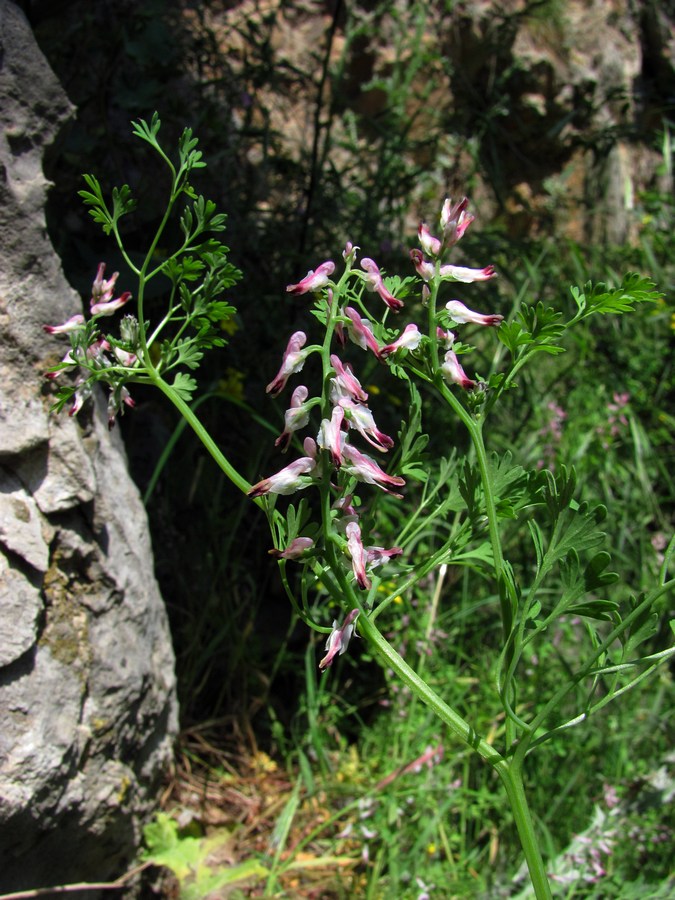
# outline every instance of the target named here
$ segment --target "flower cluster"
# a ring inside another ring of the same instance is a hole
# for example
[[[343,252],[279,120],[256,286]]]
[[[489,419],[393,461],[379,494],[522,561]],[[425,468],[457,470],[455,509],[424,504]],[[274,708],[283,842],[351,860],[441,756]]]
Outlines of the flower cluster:
[[[302,372],[310,355],[320,355],[323,371],[321,396],[312,396],[306,383],[295,386],[284,416],[284,428],[274,444],[286,453],[298,432],[310,425],[313,410],[317,410],[318,430],[302,441],[303,454],[274,474],[253,485],[248,493],[252,499],[271,494],[288,495],[315,485],[330,502],[331,519],[323,522],[324,540],[339,546],[353,573],[354,583],[365,592],[372,587],[370,572],[402,553],[402,549],[366,545],[363,533],[364,525],[357,511],[359,504],[353,493],[356,483],[369,484],[399,499],[404,479],[387,473],[374,457],[352,442],[355,435],[377,453],[386,454],[394,445],[394,439],[379,429],[368,403],[368,395],[350,363],[331,345],[334,337],[341,349],[350,341],[385,365],[391,357],[403,360],[408,353],[417,354],[431,368],[425,348],[431,341],[444,347],[445,355],[438,368],[445,380],[469,390],[477,384],[465,374],[454,348],[455,336],[446,325],[474,324],[491,327],[499,325],[503,316],[475,312],[456,299],[449,300],[429,335],[413,323],[406,325],[393,340],[383,342],[377,335],[390,334],[374,324],[364,308],[363,296],[375,292],[384,303],[386,313],[397,313],[405,306],[387,285],[377,262],[366,256],[357,263],[358,247],[349,242],[342,255],[347,269],[339,281],[331,280],[336,268],[332,260],[324,261],[298,282],[287,286],[286,292],[294,296],[314,294],[319,316],[326,324],[330,336],[320,345],[309,344],[306,332],[297,330],[290,336],[279,369],[265,390],[274,398],[283,392],[290,378]],[[446,199],[440,217],[441,237],[435,237],[424,223],[418,230],[420,248],[409,252],[416,270],[423,281],[423,298],[436,297],[440,282],[470,282],[490,280],[496,273],[491,265],[478,270],[440,263],[444,253],[459,241],[474,218],[466,213],[468,200],[453,204]],[[320,668],[326,668],[346,649],[358,611],[352,609],[341,627],[336,621]],[[270,551],[281,560],[309,559],[318,551],[313,538],[296,536],[287,547]]]
[[[69,392],[72,400],[68,415],[75,416],[80,410],[84,402],[91,394],[93,384],[104,372],[110,387],[108,406],[108,428],[114,427],[116,415],[126,406],[134,407],[135,403],[124,383],[126,370],[137,367],[138,361],[135,351],[138,337],[138,323],[134,317],[126,316],[121,326],[121,340],[111,344],[112,338],[102,336],[95,324],[98,318],[110,316],[125,305],[131,298],[131,292],[125,292],[113,299],[118,272],[104,280],[105,263],[100,263],[92,287],[90,306],[91,317],[88,323],[82,314],[76,314],[60,325],[44,325],[42,329],[49,334],[66,334],[70,337],[71,347],[58,365],[45,374],[48,379],[54,380],[64,373],[83,371],[89,375],[78,377],[74,391]]]
[[[274,474],[258,482],[248,492],[251,498],[272,494],[288,495],[313,485],[328,484],[332,497],[333,523],[345,556],[349,560],[356,584],[364,591],[372,587],[368,572],[402,553],[401,549],[364,545],[360,521],[352,493],[354,481],[372,485],[400,499],[395,489],[406,484],[403,478],[387,474],[374,458],[356,447],[349,438],[355,433],[377,452],[385,453],[395,445],[393,439],[379,429],[368,403],[368,396],[350,364],[332,352],[321,397],[311,397],[308,387],[302,383],[293,390],[284,418],[284,429],[274,443],[284,452],[288,450],[294,434],[309,425],[312,408],[320,408],[323,414],[315,437],[306,437],[302,444],[304,454]],[[267,392],[275,397],[283,391],[290,377],[302,371],[308,356],[322,353],[322,347],[307,344],[307,335],[299,330],[290,336],[278,373],[267,386]],[[352,307],[345,307],[341,322],[357,345],[381,353],[368,322],[362,319]],[[334,270],[334,264],[329,261],[319,266],[298,283],[288,287],[288,293],[299,294],[313,292],[326,288],[328,305],[335,301],[327,280]],[[337,622],[326,646],[328,653],[321,663],[322,668],[328,667],[337,654],[344,652],[353,630],[353,620],[348,617],[341,629]],[[314,552],[314,541],[307,537],[297,537],[285,549],[270,551],[279,559],[300,559]],[[372,289],[380,294],[391,310],[396,308],[395,299],[386,289],[375,263],[369,259],[366,270],[371,278]],[[337,474],[337,484],[330,481]]]
[[[480,268],[471,268],[446,264],[442,264],[441,260],[446,251],[451,249],[463,236],[475,217],[467,214],[468,200],[464,198],[455,204],[449,199],[445,199],[440,216],[440,237],[433,235],[425,222],[418,227],[418,238],[421,249],[415,248],[410,251],[410,257],[419,276],[424,281],[424,292],[428,298],[430,282],[459,282],[465,284],[490,280],[496,276],[495,268],[490,265]],[[473,389],[477,383],[466,375],[453,348],[455,337],[454,332],[437,327],[436,337],[445,347],[444,359],[440,369],[445,380],[466,389]],[[469,309],[461,301],[454,299],[445,304],[446,316],[455,325],[470,324],[496,328],[504,318],[497,314],[482,314]]]
[[[553,401],[549,401],[546,407],[548,414],[547,420],[538,433],[539,437],[543,439],[542,454],[536,464],[538,469],[549,468],[552,472],[555,468],[555,464],[558,448],[562,440],[564,423],[567,417],[565,410],[559,405]]]
[[[603,449],[609,449],[613,441],[620,439],[623,432],[629,428],[628,409],[629,411],[630,395],[626,392],[615,392],[612,397],[613,402],[609,403],[606,408],[607,413],[606,420],[603,424],[596,426],[596,432],[601,441]]]

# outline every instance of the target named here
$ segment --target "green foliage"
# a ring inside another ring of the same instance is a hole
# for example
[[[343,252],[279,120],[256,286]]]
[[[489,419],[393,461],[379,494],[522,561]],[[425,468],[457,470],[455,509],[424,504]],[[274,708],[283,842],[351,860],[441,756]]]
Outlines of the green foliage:
[[[185,402],[189,402],[197,386],[195,379],[185,373],[177,373],[174,378],[172,385],[173,389],[180,398]]]
[[[112,190],[112,209],[106,203],[98,180],[92,175],[83,176],[90,190],[79,192],[95,221],[101,225],[106,236],[112,234],[129,268],[138,278],[137,300],[138,316],[127,330],[134,340],[122,340],[107,334],[106,339],[113,352],[122,350],[129,361],[119,366],[120,357],[109,359],[103,351],[90,352],[98,337],[95,321],[91,320],[71,333],[71,363],[62,363],[52,370],[55,374],[78,366],[86,372],[86,380],[77,387],[59,388],[53,409],[61,410],[68,401],[88,391],[96,381],[107,383],[110,389],[109,407],[112,417],[121,410],[127,383],[157,383],[170,372],[174,372],[171,388],[182,402],[189,403],[198,386],[196,379],[180,368],[195,371],[202,362],[204,351],[223,347],[226,342],[223,330],[235,315],[236,309],[222,298],[223,293],[235,285],[242,275],[227,259],[229,248],[211,236],[224,230],[227,216],[217,212],[216,204],[195,193],[188,181],[191,172],[206,166],[190,128],[185,128],[178,142],[179,168],[175,167],[159,142],[160,118],[155,111],[149,123],[142,119],[133,123],[133,134],[148,144],[170,171],[171,183],[166,212],[147,249],[143,264],[136,266],[126,251],[119,227],[120,219],[134,209],[136,204],[127,185]],[[184,193],[194,201],[180,215],[180,228],[183,234],[183,243],[156,266],[156,252],[178,197]],[[165,313],[153,328],[144,316],[144,297],[149,283],[158,276],[163,276],[171,283]]]
[[[217,852],[231,841],[230,831],[222,829],[209,837],[197,837],[181,834],[177,822],[165,813],[158,813],[156,819],[144,827],[144,838],[147,849],[143,855],[143,861],[170,869],[179,881],[180,900],[201,900],[208,894],[239,882],[259,881],[268,875],[268,870],[259,862],[253,859],[239,864],[225,867],[213,860],[217,857]]]
[[[100,185],[95,176],[83,173],[83,177],[90,189],[89,191],[83,190],[77,192],[87,206],[94,207],[88,211],[96,223],[101,225],[105,234],[109,235],[116,228],[120,218],[129,213],[136,207],[136,201],[132,198],[130,189],[128,185],[124,185],[120,188],[113,188],[112,195],[112,212],[108,207],[104,199]]]
[[[594,314],[619,314],[634,311],[636,304],[647,302],[656,302],[663,297],[662,293],[656,289],[653,281],[636,273],[630,273],[625,275],[619,288],[608,290],[605,284],[594,285],[589,281],[584,287],[584,291],[577,287],[571,287],[571,293],[579,311],[575,318],[582,320]]]
[[[545,352],[551,354],[563,353],[563,348],[559,346],[558,341],[564,332],[565,327],[561,320],[563,314],[551,308],[545,308],[543,303],[539,302],[536,306],[530,306],[523,304],[518,314],[517,320],[500,326],[499,337],[518,362],[537,352]]]

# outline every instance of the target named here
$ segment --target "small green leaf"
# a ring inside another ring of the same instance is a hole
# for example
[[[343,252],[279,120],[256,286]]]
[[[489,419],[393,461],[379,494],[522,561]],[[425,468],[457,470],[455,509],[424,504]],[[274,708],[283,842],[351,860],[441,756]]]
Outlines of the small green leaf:
[[[189,240],[191,235],[193,222],[193,216],[190,208],[186,206],[180,218],[180,226],[185,236],[186,240]]]
[[[615,601],[593,598],[577,604],[570,605],[567,609],[568,614],[600,620],[611,621],[615,619],[618,609],[618,605]]]
[[[189,173],[192,169],[205,167],[207,165],[202,161],[202,152],[195,149],[198,144],[198,139],[193,136],[192,128],[185,128],[179,140],[178,148],[181,167],[185,169],[185,174]],[[184,189],[189,188],[189,185],[185,184]]]
[[[551,307],[547,307],[540,301],[535,306],[523,304],[515,322],[501,324],[498,331],[499,340],[510,350],[514,358],[520,359],[538,352],[545,352],[553,355],[565,352],[559,342],[566,328],[562,320],[562,314]]]
[[[132,198],[129,186],[125,184],[120,188],[114,187],[112,191],[113,207],[113,218],[115,222],[120,218],[133,210],[136,206],[136,201]]]
[[[647,605],[630,624],[629,628],[621,634],[619,638],[624,647],[625,655],[630,656],[640,644],[654,635],[658,630],[659,618],[651,605]],[[645,599],[645,595],[641,594],[636,598],[631,596],[630,601],[631,612],[637,609]]]
[[[112,213],[108,208],[103,197],[99,181],[92,175],[84,174],[83,178],[91,190],[82,190],[77,193],[81,196],[86,206],[94,207],[88,211],[93,219],[102,226],[105,233],[109,235],[116,223],[122,216],[132,211],[136,207],[136,202],[131,196],[131,192],[127,184],[119,188],[112,188]]]
[[[533,542],[537,561],[537,567],[538,571],[541,570],[544,557],[544,544],[542,532],[537,524],[533,519],[527,522]]]
[[[500,326],[497,333],[499,339],[510,351],[515,356],[519,347],[531,342],[531,336],[523,330],[522,326],[519,322],[515,321],[510,323],[503,322]]]
[[[178,825],[167,813],[158,813],[155,821],[148,824],[144,829],[144,836],[147,850],[143,855],[145,861],[168,868],[180,879],[186,878],[196,868],[204,854],[199,839],[192,837],[181,837],[178,832]]]
[[[73,397],[75,393],[75,387],[63,386],[56,391],[56,399],[50,408],[50,411],[57,413],[62,411],[64,407]],[[55,371],[56,367],[50,370],[51,371]]]
[[[185,373],[177,373],[172,386],[181,399],[187,402],[191,401],[193,392],[197,389],[197,383],[195,379]]]
[[[587,592],[616,583],[620,577],[618,573],[604,571],[611,562],[610,554],[605,551],[601,551],[594,555],[586,567],[584,574],[584,580]]]
[[[197,369],[204,354],[198,348],[198,342],[193,338],[180,338],[173,346],[173,350],[175,354],[175,361],[172,361],[172,365],[185,365],[192,370]]]
[[[204,231],[210,231],[215,232],[224,230],[226,226],[227,215],[216,213],[217,208],[215,203],[210,200],[206,200],[203,195],[199,195],[192,206],[197,223],[197,230],[194,234]]]
[[[132,121],[132,130],[133,134],[152,145],[154,147],[158,147],[158,142],[156,136],[161,126],[161,122],[157,111],[154,111],[150,124],[140,118],[137,123]]]
[[[109,211],[103,197],[101,188],[99,183],[95,176],[84,173],[83,177],[91,191],[82,190],[78,191],[78,195],[83,199],[85,205],[94,207],[88,211],[94,221],[101,225],[105,234],[109,235],[113,226],[113,217]]]
[[[542,605],[539,600],[535,600],[527,609],[526,618],[528,620],[534,620],[538,616],[541,611]]]
[[[605,283],[594,285],[590,282],[584,285],[584,292],[576,287],[569,288],[580,312],[579,318],[583,319],[593,314],[621,314],[634,310],[636,304],[644,302],[655,302],[664,295],[655,289],[654,283],[648,278],[635,273],[628,273],[623,279],[620,288],[610,289]]]
[[[194,281],[198,279],[203,272],[205,267],[203,262],[189,255],[178,258],[173,257],[166,261],[162,267],[162,271],[174,284],[178,284],[183,281]]]

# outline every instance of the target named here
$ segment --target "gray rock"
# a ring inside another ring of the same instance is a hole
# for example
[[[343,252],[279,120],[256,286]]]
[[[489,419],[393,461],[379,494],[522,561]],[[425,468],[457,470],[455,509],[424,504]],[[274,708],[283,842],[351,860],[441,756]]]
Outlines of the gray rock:
[[[0,547],[7,553],[19,556],[34,569],[43,574],[47,571],[49,560],[49,549],[43,533],[42,518],[35,501],[23,488],[17,478],[0,467]]]
[[[92,500],[96,491],[96,481],[93,463],[87,454],[80,430],[73,427],[65,415],[48,417],[48,441],[31,453],[24,452],[17,467],[22,481],[31,492],[40,511],[46,515],[62,512]]]
[[[0,669],[14,662],[35,644],[38,636],[38,617],[42,611],[43,605],[40,588],[33,583],[20,571],[13,567],[4,555],[0,554]]]
[[[42,172],[42,154],[73,110],[36,45],[23,14],[7,0],[0,2],[0,425],[0,892],[74,882],[117,878],[130,865],[139,845],[142,823],[151,810],[171,753],[177,726],[174,665],[166,614],[154,576],[146,515],[130,476],[119,437],[108,433],[105,402],[99,394],[78,420],[49,415],[51,387],[42,373],[65,353],[64,341],[43,334],[41,324],[61,322],[82,308],[79,299],[67,284],[47,235],[44,214],[46,182]]]

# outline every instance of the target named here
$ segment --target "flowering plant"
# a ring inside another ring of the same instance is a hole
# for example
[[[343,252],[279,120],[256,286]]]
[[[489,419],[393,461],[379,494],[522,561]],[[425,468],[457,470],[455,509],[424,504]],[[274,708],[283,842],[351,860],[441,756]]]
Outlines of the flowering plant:
[[[640,648],[658,627],[654,606],[675,584],[668,575],[675,539],[665,550],[658,586],[622,605],[605,594],[618,577],[609,570],[610,556],[601,548],[606,509],[578,500],[575,472],[569,468],[525,470],[506,455],[487,454],[484,436],[491,411],[505,391],[516,387],[516,375],[539,353],[562,354],[565,332],[591,315],[622,314],[659,296],[647,279],[630,274],[616,290],[602,285],[571,289],[577,312],[570,320],[543,304],[523,305],[512,321],[495,312],[476,312],[452,296],[452,285],[488,282],[497,276],[494,267],[470,268],[447,261],[473,221],[466,199],[443,202],[437,229],[421,223],[408,275],[387,278],[375,261],[347,242],[340,264],[327,259],[285,290],[293,297],[306,297],[319,328],[315,342],[302,329],[289,336],[279,370],[266,387],[271,397],[282,396],[294,383],[276,446],[293,461],[252,485],[235,469],[201,424],[189,402],[197,384],[187,370],[197,369],[204,350],[224,345],[220,324],[235,312],[221,296],[240,276],[227,259],[227,248],[211,235],[223,231],[226,218],[189,186],[190,172],[204,165],[189,128],[179,141],[177,168],[158,143],[159,119],[155,113],[150,123],[136,122],[133,132],[157,152],[172,176],[167,210],[139,268],[125,252],[118,222],[134,207],[128,186],[115,190],[108,206],[94,176],[86,176],[88,190],[81,192],[94,218],[115,241],[136,281],[136,314],[123,317],[118,336],[101,332],[101,322],[132,301],[128,290],[114,300],[117,272],[106,281],[102,263],[94,282],[89,320],[80,315],[49,331],[68,334],[72,347],[48,375],[52,380],[79,369],[79,381],[59,387],[55,406],[76,413],[97,381],[108,385],[110,424],[131,400],[133,383],[155,384],[172,402],[231,481],[267,513],[283,586],[300,620],[327,637],[319,668],[329,669],[358,633],[391,671],[438,716],[452,734],[497,771],[507,793],[537,897],[550,897],[547,874],[526,798],[523,776],[526,757],[539,745],[584,720],[653,672],[673,651],[642,655]],[[495,615],[501,619],[502,646],[494,667],[494,695],[506,721],[501,748],[480,735],[401,655],[379,629],[377,619],[400,596],[454,565],[468,567],[495,586]],[[576,648],[556,691],[535,709],[521,710],[517,694],[525,657],[558,619],[572,617],[586,623],[587,646]],[[461,463],[429,459],[422,413],[435,400],[465,428],[470,448]],[[407,411],[395,437],[380,430],[362,371],[365,362],[388,373],[408,396]],[[472,348],[456,336],[464,327],[483,330],[496,347],[490,372],[466,374]],[[504,549],[504,528],[516,524],[531,543],[532,566],[521,572],[509,562]],[[156,249],[175,206],[184,194],[190,202],[180,216],[183,243],[165,260],[156,261]],[[148,282],[162,275],[168,283],[166,311],[156,324],[145,320],[144,295]],[[391,546],[380,546],[381,524],[393,504],[410,503],[405,522]],[[413,552],[421,533],[439,523],[444,539],[425,556]],[[339,613],[330,626],[315,597],[327,595]],[[578,709],[568,718],[558,712],[572,697]],[[409,305],[417,320],[397,326]],[[303,492],[298,501],[277,500]],[[423,403],[420,386],[431,399]]]

